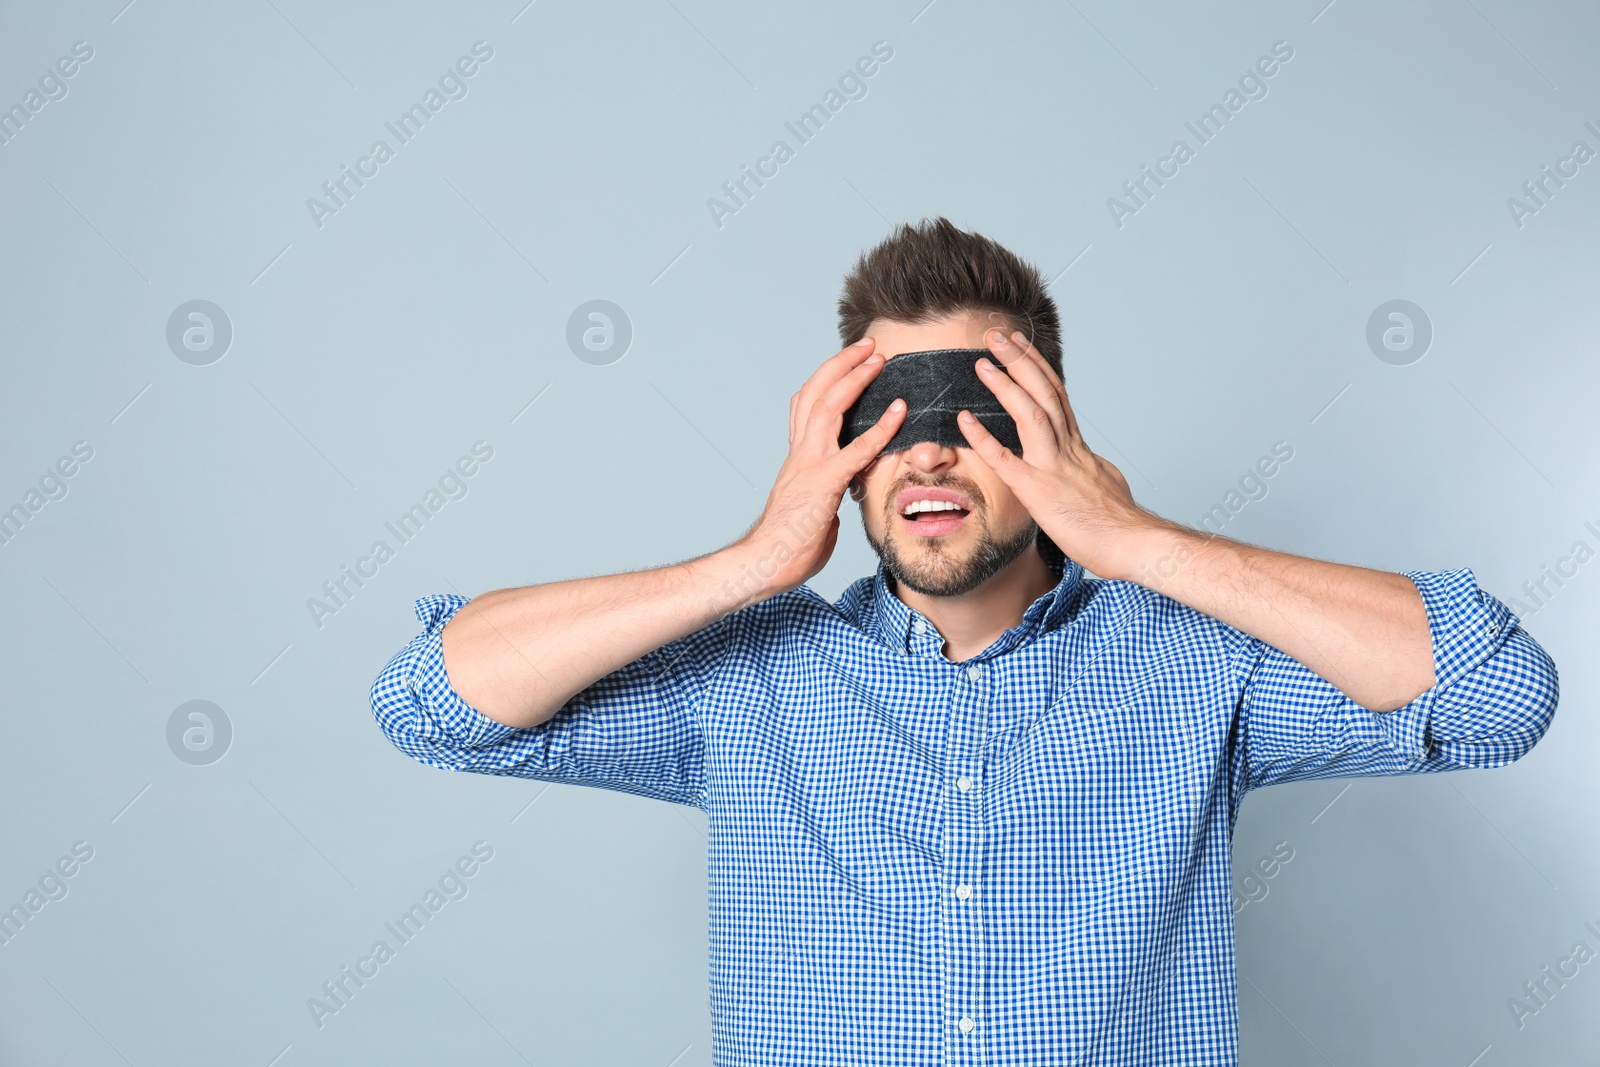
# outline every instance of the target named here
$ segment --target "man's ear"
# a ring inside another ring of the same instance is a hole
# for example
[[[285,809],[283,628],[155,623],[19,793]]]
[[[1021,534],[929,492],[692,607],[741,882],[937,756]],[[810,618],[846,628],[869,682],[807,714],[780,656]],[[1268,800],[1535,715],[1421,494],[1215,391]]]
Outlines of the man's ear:
[[[851,499],[859,505],[864,497],[865,491],[859,474],[853,476],[848,485],[848,492]]]

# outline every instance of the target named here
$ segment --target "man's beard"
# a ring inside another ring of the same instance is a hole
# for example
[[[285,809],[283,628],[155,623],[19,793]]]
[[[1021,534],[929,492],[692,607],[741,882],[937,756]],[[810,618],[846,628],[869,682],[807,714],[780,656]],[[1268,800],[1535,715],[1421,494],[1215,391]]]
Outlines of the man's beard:
[[[866,510],[862,507],[861,515],[864,532],[869,543],[882,562],[886,572],[899,585],[926,596],[951,597],[963,595],[977,588],[1036,544],[1039,533],[1038,525],[1031,520],[1014,534],[1004,539],[997,539],[984,521],[970,555],[965,561],[954,558],[939,538],[925,541],[927,561],[923,563],[910,563],[901,556],[892,537],[881,541],[873,537],[866,521]],[[980,514],[975,511],[968,518],[969,522],[980,522]],[[897,515],[886,514],[887,523],[900,521]]]

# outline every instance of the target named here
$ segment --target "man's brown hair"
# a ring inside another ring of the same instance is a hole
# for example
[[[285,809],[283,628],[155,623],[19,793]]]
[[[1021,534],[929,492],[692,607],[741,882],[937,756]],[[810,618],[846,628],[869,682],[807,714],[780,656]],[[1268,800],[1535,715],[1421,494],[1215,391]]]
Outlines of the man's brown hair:
[[[944,216],[913,225],[904,223],[872,250],[862,254],[845,281],[838,307],[841,342],[847,345],[863,337],[875,319],[919,325],[960,312],[999,314],[1010,331],[1021,331],[1062,378],[1059,316],[1039,270],[993,240],[958,229]]]

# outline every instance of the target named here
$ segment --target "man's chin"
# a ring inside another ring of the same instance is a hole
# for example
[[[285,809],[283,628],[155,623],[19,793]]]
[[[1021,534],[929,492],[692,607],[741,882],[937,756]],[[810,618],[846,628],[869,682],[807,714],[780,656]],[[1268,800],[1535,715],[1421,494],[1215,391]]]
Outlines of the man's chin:
[[[998,541],[977,526],[969,530],[964,525],[953,534],[925,538],[900,529],[892,532],[886,545],[873,542],[873,546],[888,573],[897,584],[925,596],[952,597],[963,595],[976,589],[1034,545],[1038,528],[1031,524],[1005,541]]]
[[[954,597],[969,592],[982,582],[972,582],[970,566],[942,567],[902,563],[896,566],[886,568],[894,577],[897,589],[904,588],[929,597]]]

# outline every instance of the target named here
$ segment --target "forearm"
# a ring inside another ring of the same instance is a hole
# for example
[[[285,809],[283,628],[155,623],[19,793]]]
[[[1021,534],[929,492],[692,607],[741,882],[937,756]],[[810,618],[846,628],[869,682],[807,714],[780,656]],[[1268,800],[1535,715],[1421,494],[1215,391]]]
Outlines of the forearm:
[[[441,633],[442,650],[451,685],[463,700],[493,720],[523,729],[543,723],[586,687],[651,651],[712,623],[761,595],[752,578],[750,549],[739,543],[694,560],[655,569],[498,590],[478,596],[451,618]]]
[[[1378,713],[1402,707],[1435,684],[1432,641],[1425,605],[1415,585],[1406,575],[1299,557],[1251,546],[1161,521],[1132,538],[1117,576],[1147,586],[1277,648],[1328,681],[1361,706]]]

